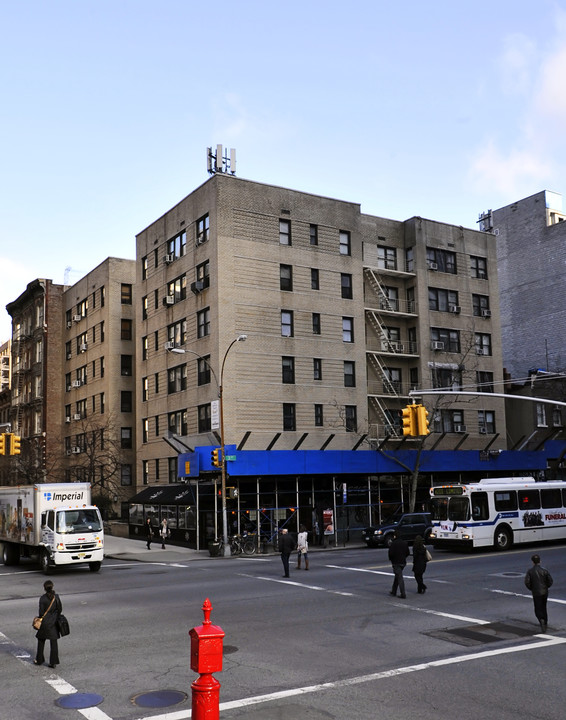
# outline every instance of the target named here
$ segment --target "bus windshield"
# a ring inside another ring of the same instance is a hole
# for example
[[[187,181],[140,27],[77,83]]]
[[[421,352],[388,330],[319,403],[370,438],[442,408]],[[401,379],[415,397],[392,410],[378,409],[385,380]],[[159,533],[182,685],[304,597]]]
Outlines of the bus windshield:
[[[78,510],[68,510],[57,512],[57,532],[65,534],[78,534],[88,532],[101,532],[101,527],[100,518],[98,512],[94,509],[82,509]]]
[[[470,519],[470,509],[469,498],[460,496],[458,497],[434,497],[431,501],[431,505],[432,519],[439,521],[445,520],[460,521],[465,521]]]

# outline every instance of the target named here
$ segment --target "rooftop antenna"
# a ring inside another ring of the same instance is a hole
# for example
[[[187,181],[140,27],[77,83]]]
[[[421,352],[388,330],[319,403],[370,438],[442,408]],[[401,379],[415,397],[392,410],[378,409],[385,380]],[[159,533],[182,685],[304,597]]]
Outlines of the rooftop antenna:
[[[223,148],[222,144],[217,144],[215,154],[213,151],[213,147],[207,147],[207,169],[210,175],[218,173],[236,175],[236,150],[232,148],[228,151],[226,148],[223,155]]]

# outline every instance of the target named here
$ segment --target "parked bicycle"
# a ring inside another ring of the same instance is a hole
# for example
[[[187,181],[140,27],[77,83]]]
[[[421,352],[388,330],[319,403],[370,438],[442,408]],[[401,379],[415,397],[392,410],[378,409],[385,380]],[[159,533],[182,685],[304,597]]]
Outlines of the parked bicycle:
[[[228,538],[231,555],[239,555],[243,553],[247,555],[253,555],[257,549],[253,539],[244,535],[235,535]],[[224,555],[224,542],[222,537],[218,540],[220,545],[219,550],[219,555]]]

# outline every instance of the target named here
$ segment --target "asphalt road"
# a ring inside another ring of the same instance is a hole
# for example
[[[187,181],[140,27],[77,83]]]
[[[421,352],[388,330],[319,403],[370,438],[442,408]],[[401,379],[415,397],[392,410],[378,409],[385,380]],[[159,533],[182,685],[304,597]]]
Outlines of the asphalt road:
[[[157,552],[152,563],[107,559],[99,574],[78,568],[52,576],[71,624],[71,636],[60,640],[61,664],[56,671],[31,665],[36,641],[31,627],[44,577],[32,564],[13,568],[0,566],[0,720],[83,718],[90,720],[182,720],[191,716],[191,683],[197,676],[190,669],[189,630],[203,621],[202,604],[208,596],[213,606],[211,621],[224,629],[224,668],[216,676],[221,683],[221,719],[276,720],[293,717],[309,720],[434,718],[440,720],[469,717],[485,720],[563,720],[566,701],[562,667],[566,648],[566,546],[561,545],[536,548],[555,579],[551,592],[548,633],[541,636],[523,579],[533,547],[502,553],[455,554],[437,551],[426,572],[427,593],[419,596],[408,564],[406,601],[389,595],[392,574],[383,549],[361,549],[313,553],[309,572],[292,570],[290,580],[284,580],[279,557],[202,558],[192,561],[161,561]],[[58,701],[99,695],[100,705],[83,709],[62,709]],[[159,704],[153,707],[139,705],[148,701]]]

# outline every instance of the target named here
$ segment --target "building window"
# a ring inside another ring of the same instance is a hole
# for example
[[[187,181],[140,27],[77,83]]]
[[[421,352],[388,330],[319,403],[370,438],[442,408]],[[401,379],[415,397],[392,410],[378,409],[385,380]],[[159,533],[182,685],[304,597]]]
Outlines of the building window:
[[[475,346],[477,355],[485,355],[492,356],[491,341],[491,335],[486,333],[475,333]]]
[[[168,428],[171,433],[179,436],[183,436],[187,435],[187,411],[184,410],[173,412],[168,414]]]
[[[158,395],[159,393],[159,373],[155,373],[154,376],[154,391],[155,395]]]
[[[452,312],[459,312],[460,309],[458,303],[458,292],[444,289],[429,287],[428,291],[429,301],[429,308],[431,311]]]
[[[383,367],[383,392],[386,394],[401,394],[402,388],[402,381],[401,383],[402,376],[400,368],[388,367]]]
[[[353,318],[349,317],[342,317],[342,336],[343,342],[352,343],[354,342],[354,322]]]
[[[170,261],[186,255],[186,232],[184,231],[171,238],[167,243],[167,253],[168,257],[167,260]]]
[[[147,336],[142,338],[142,361],[146,361],[148,358],[148,340]]]
[[[149,420],[148,418],[144,418],[143,420],[142,418],[142,443],[145,444],[148,442],[149,432]]]
[[[121,391],[121,401],[120,406],[121,412],[127,413],[132,412],[132,391]]]
[[[142,401],[145,402],[148,400],[149,388],[148,378],[144,377],[142,380]]]
[[[320,313],[312,313],[312,328],[313,334],[320,335],[321,333],[321,318]]]
[[[485,392],[494,393],[494,376],[493,372],[481,371],[476,371],[477,392]]]
[[[186,340],[186,320],[183,320],[176,323],[169,325],[167,329],[167,338],[169,342],[173,342],[175,347],[179,347],[185,344]]]
[[[495,434],[495,413],[492,411],[482,410],[478,410],[478,426],[480,434]]]
[[[168,283],[167,286],[167,297],[172,298],[174,303],[184,300],[186,297],[186,276],[184,273],[183,275]],[[165,300],[165,304],[167,304],[171,301]]]
[[[283,431],[296,431],[296,409],[294,403],[283,403]]]
[[[284,337],[293,337],[294,333],[293,320],[293,311],[283,310],[281,312],[281,335]]]
[[[201,433],[209,432],[211,429],[211,407],[210,403],[198,406],[198,432]]]
[[[100,368],[100,377],[103,378],[105,373],[105,359],[103,355],[100,359],[99,370]]]
[[[439,350],[441,351],[459,353],[460,351],[460,335],[459,331],[442,328],[431,328],[431,346],[432,350]]]
[[[292,244],[291,235],[291,222],[288,220],[279,220],[279,244],[284,245],[290,246]]]
[[[142,299],[142,320],[147,320],[148,314],[148,298],[149,297],[145,296]]]
[[[186,364],[183,364],[168,370],[168,395],[186,390],[187,384],[187,368]]]
[[[132,305],[132,284],[121,283],[121,304],[125,304]]]
[[[355,387],[356,383],[355,378],[355,363],[351,361],[344,361],[344,387]]]
[[[196,241],[197,245],[201,245],[209,239],[210,221],[209,214],[206,214],[197,220],[196,227]]]
[[[104,393],[100,393],[99,400],[100,398],[100,414],[104,414],[105,412],[105,393],[103,392]]]
[[[197,384],[200,386],[204,385],[209,384],[211,380],[210,357],[209,355],[202,357],[197,360]]]
[[[414,247],[409,247],[405,252],[405,266],[406,272],[414,272]]]
[[[546,409],[546,405],[542,403],[536,403],[536,423],[537,427],[547,427]]]
[[[200,338],[210,335],[210,308],[206,308],[197,313],[197,337]]]
[[[121,448],[126,449],[132,449],[132,427],[121,427]]]
[[[159,417],[157,414],[154,419],[155,427],[155,436],[158,437],[159,435]]]
[[[562,415],[561,408],[559,407],[554,407],[552,410],[552,423],[554,427],[562,427],[563,424],[562,419]]]
[[[121,486],[131,486],[132,482],[132,468],[131,464],[121,464]]]
[[[147,460],[142,460],[142,484],[145,485],[149,484],[149,461]]]
[[[427,247],[426,254],[428,269],[453,274],[457,274],[456,253],[439,248],[435,248]]]
[[[160,478],[160,461],[158,457],[156,460],[155,458],[155,481],[158,482]]]
[[[472,294],[472,301],[473,315],[477,317],[490,317],[491,313],[489,305],[489,296],[474,294]]]
[[[397,270],[397,253],[396,248],[392,247],[383,246],[377,245],[378,261],[378,267],[381,269]]]
[[[351,235],[349,231],[344,231],[340,230],[339,233],[339,246],[341,255],[350,256],[351,254]]]
[[[341,273],[341,297],[345,299],[353,299],[352,274]]]
[[[399,288],[392,286],[382,286],[379,296],[380,309],[390,311],[398,312],[400,308],[399,297]]]
[[[323,404],[314,404],[314,423],[316,427],[322,427],[324,423],[323,422]]]
[[[280,291],[292,291],[293,289],[292,266],[284,264],[280,264]]]
[[[319,270],[315,268],[311,268],[311,289],[315,290],[319,290],[320,289],[319,282]]]
[[[132,320],[128,319],[121,319],[121,340],[132,340]]]
[[[168,463],[168,482],[171,484],[177,482],[177,457],[172,457],[167,459]]]
[[[195,273],[195,277],[196,281],[202,285],[199,289],[204,289],[210,287],[209,262],[207,259],[206,261],[196,266]]]
[[[444,389],[448,391],[457,391],[462,389],[462,377],[461,370],[454,368],[442,368],[435,366],[432,369],[432,387],[435,389]]]
[[[105,286],[102,286],[100,289],[100,303],[101,307],[104,307],[105,305]]]
[[[432,425],[435,433],[453,433],[464,432],[466,431],[466,427],[464,423],[464,415],[462,410],[441,410],[434,413]]]
[[[357,432],[357,410],[356,406],[345,405],[345,426],[346,432]]]
[[[484,257],[474,256],[470,256],[470,272],[472,277],[480,279],[487,279],[488,275],[487,272],[487,259]]]
[[[132,376],[132,355],[121,355],[121,376]]]
[[[322,359],[318,358],[313,358],[313,379],[316,381],[322,381]]]
[[[142,280],[146,280],[147,279],[148,267],[148,259],[146,255],[145,257],[143,257],[141,261],[142,271]]]
[[[285,384],[295,384],[295,361],[294,357],[283,356],[282,359],[282,382]]]
[[[318,244],[318,226],[315,224],[310,224],[309,232],[310,244],[312,246],[317,246]]]

